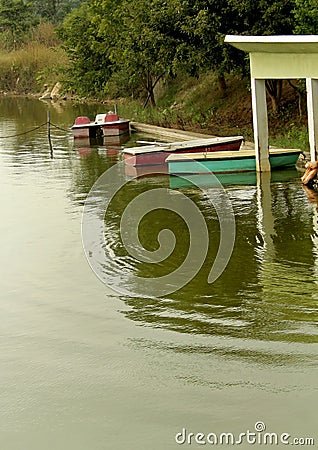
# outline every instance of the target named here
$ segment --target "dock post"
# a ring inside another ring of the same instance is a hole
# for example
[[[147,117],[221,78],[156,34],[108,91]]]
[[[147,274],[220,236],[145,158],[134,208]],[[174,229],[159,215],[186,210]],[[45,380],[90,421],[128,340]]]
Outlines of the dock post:
[[[318,135],[318,80],[311,78],[306,78],[307,103],[308,117],[308,130],[309,134],[310,154],[311,160],[312,162],[317,161]]]
[[[268,136],[268,122],[267,111],[266,94],[265,79],[261,79],[251,78],[252,102],[253,118],[254,138],[255,146],[256,168],[256,172],[269,172],[271,169],[269,159]]]

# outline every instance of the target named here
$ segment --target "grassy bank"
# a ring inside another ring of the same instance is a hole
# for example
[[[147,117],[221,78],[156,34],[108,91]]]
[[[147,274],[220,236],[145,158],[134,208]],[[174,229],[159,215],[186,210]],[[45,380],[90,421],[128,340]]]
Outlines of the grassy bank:
[[[9,50],[5,40],[5,36],[2,32],[0,42],[0,93],[23,94],[43,92],[44,84],[53,85],[61,78],[61,74],[68,65],[68,58],[65,51],[61,48],[52,23],[43,22],[33,29],[28,36],[27,40],[14,50]]]
[[[64,51],[58,47],[54,47],[48,48],[44,45],[31,43],[23,48],[9,53],[5,52],[0,52],[0,92],[5,93],[24,94],[41,92],[45,83],[50,84],[54,84],[58,79],[62,67],[67,64],[67,58]]]

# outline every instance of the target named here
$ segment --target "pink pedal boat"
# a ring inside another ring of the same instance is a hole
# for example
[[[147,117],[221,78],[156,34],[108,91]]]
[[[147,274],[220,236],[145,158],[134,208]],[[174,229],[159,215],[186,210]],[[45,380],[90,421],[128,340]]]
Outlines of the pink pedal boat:
[[[130,121],[127,119],[120,118],[116,113],[110,111],[106,114],[97,114],[94,121],[90,121],[89,117],[85,116],[80,116],[75,119],[75,124],[71,127],[73,134],[74,138],[95,138],[99,135],[102,135],[103,137],[112,136],[119,136],[124,134],[129,133],[130,129],[129,125]]]

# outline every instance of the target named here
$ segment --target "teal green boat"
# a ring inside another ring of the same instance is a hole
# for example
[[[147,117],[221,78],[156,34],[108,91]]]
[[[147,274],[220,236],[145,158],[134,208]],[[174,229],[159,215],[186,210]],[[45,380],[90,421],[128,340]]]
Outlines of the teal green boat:
[[[256,166],[255,152],[252,150],[240,150],[236,152],[209,152],[193,154],[174,154],[169,156],[166,160],[168,164],[168,170],[170,175],[214,173],[223,173],[256,172]],[[272,169],[281,169],[286,167],[295,166],[301,152],[301,149],[269,149],[269,156],[270,164]]]

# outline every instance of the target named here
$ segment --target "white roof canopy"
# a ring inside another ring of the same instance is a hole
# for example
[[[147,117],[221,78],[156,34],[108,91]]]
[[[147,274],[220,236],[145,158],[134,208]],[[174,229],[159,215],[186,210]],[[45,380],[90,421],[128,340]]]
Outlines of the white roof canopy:
[[[283,35],[277,36],[243,36],[227,35],[225,38],[225,43],[228,43],[239,49],[247,52],[274,53],[318,53],[318,35],[293,35],[287,36]]]
[[[251,75],[253,78],[264,79],[281,79],[304,78],[318,78],[318,36],[314,35],[267,36],[238,36],[226,35],[225,42],[243,51],[250,53]]]

